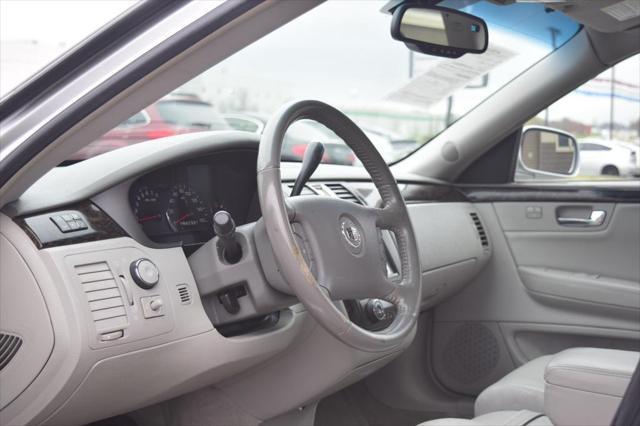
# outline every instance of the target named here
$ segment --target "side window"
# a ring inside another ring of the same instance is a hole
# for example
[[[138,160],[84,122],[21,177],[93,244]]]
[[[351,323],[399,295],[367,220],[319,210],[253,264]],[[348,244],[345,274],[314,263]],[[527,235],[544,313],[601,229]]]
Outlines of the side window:
[[[609,69],[549,106],[527,122],[525,126],[542,126],[568,133],[574,137],[578,145],[577,166],[569,176],[561,176],[551,173],[530,173],[531,155],[523,144],[520,149],[520,156],[515,180],[520,181],[569,179],[578,180],[625,179],[640,179],[640,55],[635,55]]]

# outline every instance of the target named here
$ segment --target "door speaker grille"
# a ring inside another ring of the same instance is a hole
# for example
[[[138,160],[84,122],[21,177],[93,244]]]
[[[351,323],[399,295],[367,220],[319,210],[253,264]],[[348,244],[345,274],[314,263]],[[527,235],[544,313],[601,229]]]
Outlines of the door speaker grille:
[[[491,330],[483,324],[473,323],[466,323],[457,327],[450,337],[444,349],[443,362],[446,373],[460,383],[469,384],[481,379],[493,372],[499,361],[500,351],[497,339]]]
[[[22,340],[20,337],[7,333],[0,333],[0,372],[7,366],[17,353],[20,348],[22,344]]]

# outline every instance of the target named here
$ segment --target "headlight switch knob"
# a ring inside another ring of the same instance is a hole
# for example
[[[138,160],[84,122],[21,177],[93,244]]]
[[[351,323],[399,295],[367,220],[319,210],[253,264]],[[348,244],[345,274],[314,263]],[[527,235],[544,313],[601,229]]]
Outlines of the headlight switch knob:
[[[130,272],[133,279],[136,284],[143,289],[147,290],[153,288],[159,281],[159,271],[156,265],[150,260],[145,258],[141,258],[131,263],[130,268]]]

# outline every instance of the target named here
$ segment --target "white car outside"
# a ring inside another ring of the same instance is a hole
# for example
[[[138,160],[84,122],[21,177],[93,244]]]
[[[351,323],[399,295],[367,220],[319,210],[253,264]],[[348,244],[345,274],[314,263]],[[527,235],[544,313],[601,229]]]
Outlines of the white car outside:
[[[596,176],[605,175],[631,177],[636,176],[640,176],[640,145],[628,142],[613,140],[607,140],[592,138],[585,138],[578,141],[579,145],[579,176]]]

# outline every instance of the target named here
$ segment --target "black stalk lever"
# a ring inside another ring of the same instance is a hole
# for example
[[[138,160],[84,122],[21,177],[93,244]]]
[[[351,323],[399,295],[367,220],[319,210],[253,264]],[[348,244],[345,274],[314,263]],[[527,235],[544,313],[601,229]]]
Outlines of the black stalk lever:
[[[301,169],[292,189],[290,196],[295,196],[299,195],[310,177],[314,172],[324,156],[324,145],[320,142],[312,142],[307,147],[304,154]]]
[[[218,236],[222,249],[222,254],[224,258],[228,263],[233,264],[239,261],[242,256],[242,252],[241,247],[236,238],[235,224],[230,214],[227,211],[221,210],[214,214],[213,219],[213,226],[215,234]]]

